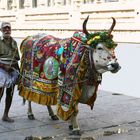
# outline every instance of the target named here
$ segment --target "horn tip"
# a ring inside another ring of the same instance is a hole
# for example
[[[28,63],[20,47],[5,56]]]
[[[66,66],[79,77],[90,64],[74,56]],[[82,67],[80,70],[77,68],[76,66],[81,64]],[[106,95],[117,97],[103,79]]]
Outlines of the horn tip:
[[[114,17],[111,17],[115,22],[116,20]]]
[[[86,19],[87,21],[89,18],[89,14]]]

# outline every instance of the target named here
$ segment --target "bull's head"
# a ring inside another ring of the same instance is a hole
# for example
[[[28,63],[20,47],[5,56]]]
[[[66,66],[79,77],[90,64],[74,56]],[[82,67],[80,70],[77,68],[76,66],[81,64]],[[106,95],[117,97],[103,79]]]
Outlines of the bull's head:
[[[109,30],[107,31],[98,32],[94,33],[89,33],[86,28],[86,25],[89,17],[87,17],[84,22],[83,25],[83,31],[86,35],[87,40],[86,41],[87,47],[92,50],[92,57],[95,69],[100,73],[103,73],[107,71],[111,71],[112,73],[116,73],[120,68],[119,64],[115,55],[114,50],[117,45],[113,40],[113,35],[110,33],[112,32],[114,27],[116,23],[116,22],[115,18],[111,18],[113,19],[113,22]]]

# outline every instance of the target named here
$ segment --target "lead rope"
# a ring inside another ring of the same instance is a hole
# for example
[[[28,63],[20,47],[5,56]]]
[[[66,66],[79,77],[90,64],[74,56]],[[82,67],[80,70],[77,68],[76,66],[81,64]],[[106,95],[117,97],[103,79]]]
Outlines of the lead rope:
[[[65,86],[73,84],[76,84],[83,83],[88,81],[88,79],[83,79],[85,80],[81,80],[78,82],[70,82],[62,85]],[[90,50],[91,53],[93,52],[93,49],[91,48],[87,45],[85,45],[87,44],[79,40],[74,37],[72,37],[73,39],[77,41],[82,43],[88,50]],[[90,54],[89,52],[90,56],[89,57],[90,61],[89,59],[90,63],[90,66],[96,71],[95,67],[93,63],[95,62],[93,62],[93,58],[92,54]],[[28,79],[24,76],[18,71],[16,72],[23,78],[29,81],[31,80]],[[54,86],[56,87],[51,87],[53,88],[57,88],[60,86]],[[17,70],[15,68],[12,69]],[[12,62],[11,61],[11,63],[12,63]],[[96,72],[95,71],[95,73],[96,73]]]
[[[78,82],[71,82],[64,84],[63,83],[63,87],[73,84],[77,84],[86,82],[88,79],[83,79],[85,80],[82,80]],[[83,45],[88,49],[90,48],[83,42],[73,37],[71,37],[77,41],[83,43],[81,44],[85,44]],[[28,79],[19,72],[18,73],[20,76],[28,81],[31,81]],[[54,88],[58,88],[60,86],[56,86],[54,87],[50,87],[53,89]]]

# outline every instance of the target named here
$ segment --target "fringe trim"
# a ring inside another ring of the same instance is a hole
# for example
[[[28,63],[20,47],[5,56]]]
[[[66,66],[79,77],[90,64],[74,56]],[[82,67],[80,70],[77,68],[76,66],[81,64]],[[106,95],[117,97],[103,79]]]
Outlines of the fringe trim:
[[[52,96],[40,94],[33,92],[24,88],[25,87],[20,87],[20,90],[19,95],[23,97],[24,99],[35,102],[36,103],[43,105],[56,105],[57,103],[57,92],[56,95]]]
[[[73,113],[74,112],[74,108],[71,107],[68,111],[64,111],[61,106],[60,103],[57,107],[57,114],[61,119],[65,121],[69,120],[69,119]]]

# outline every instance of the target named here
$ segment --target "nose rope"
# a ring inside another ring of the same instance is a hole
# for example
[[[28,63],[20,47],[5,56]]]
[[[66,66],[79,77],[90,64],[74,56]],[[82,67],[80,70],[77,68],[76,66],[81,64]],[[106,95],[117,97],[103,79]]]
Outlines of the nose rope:
[[[94,61],[93,58],[93,51],[95,50],[88,45],[82,41],[79,40],[74,37],[72,37],[73,39],[79,42],[81,42],[81,44],[85,46],[89,51],[89,58],[90,66],[90,70],[94,71],[94,75],[93,73],[94,77],[94,78],[97,82],[98,80],[98,76],[99,74],[95,67]],[[78,82],[67,83],[62,86],[64,86],[74,84],[82,83],[87,81],[89,79],[86,79],[82,80]],[[23,78],[29,81],[31,81],[29,79],[22,75],[19,71],[14,68],[12,69],[14,70]],[[114,55],[104,46],[104,49],[112,56]],[[54,86],[56,87],[52,87],[52,88],[56,88],[60,86]],[[9,66],[11,66],[13,61],[11,61],[11,65]]]

